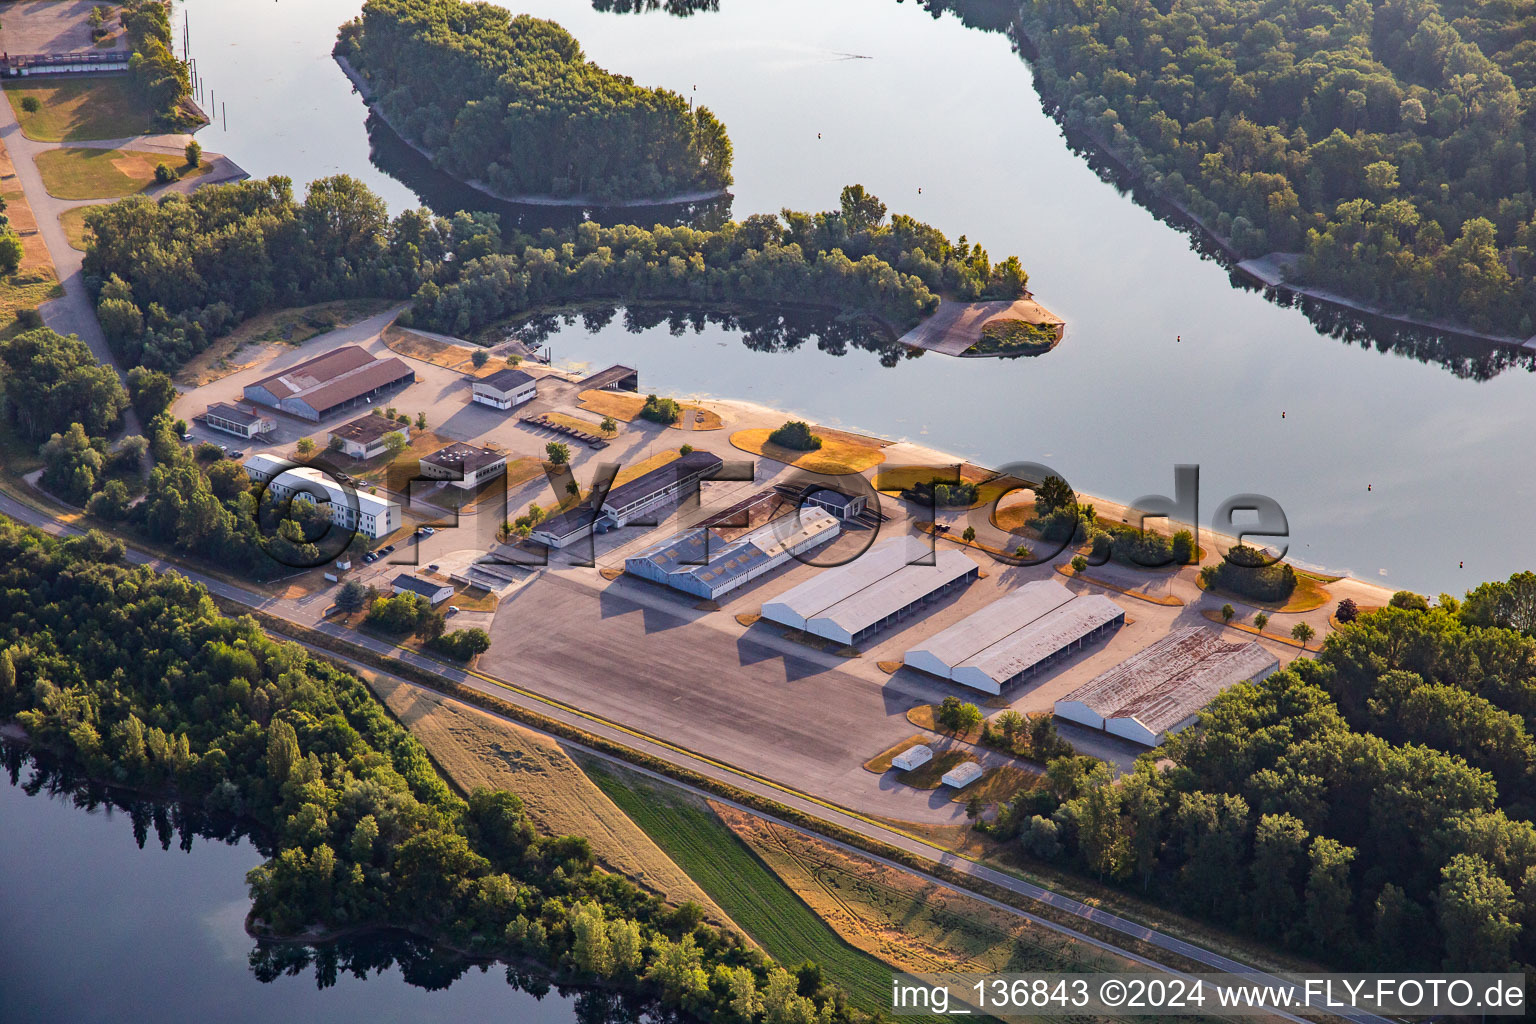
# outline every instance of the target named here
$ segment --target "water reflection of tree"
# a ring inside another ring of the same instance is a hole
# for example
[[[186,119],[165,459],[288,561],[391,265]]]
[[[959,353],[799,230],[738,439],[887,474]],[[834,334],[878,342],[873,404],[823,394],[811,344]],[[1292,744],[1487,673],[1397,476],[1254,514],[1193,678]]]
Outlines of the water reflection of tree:
[[[719,0],[592,0],[592,7],[599,12],[620,14],[639,13],[661,10],[675,16],[684,17],[703,12],[716,13],[719,9]]]
[[[50,756],[21,744],[0,741],[0,757],[10,784],[33,798],[44,794],[89,812],[120,812],[128,818],[138,847],[146,847],[151,827],[162,850],[170,850],[174,842],[183,852],[190,852],[196,838],[231,844],[247,841],[266,859],[273,855],[271,844],[238,816],[238,808],[219,806],[216,790],[205,808],[156,799],[89,780]],[[343,974],[363,981],[397,965],[406,984],[432,991],[445,989],[473,969],[488,970],[493,963],[472,958],[398,930],[369,930],[323,943],[257,942],[247,958],[253,977],[264,983],[311,973],[319,989],[332,988]],[[622,1024],[679,1019],[659,1014],[650,1002],[620,992],[560,987],[559,996],[571,999],[578,1020],[592,1024]],[[541,999],[553,988],[547,977],[507,966],[506,981],[513,988]]]
[[[903,360],[920,356],[923,352],[900,343],[885,325],[869,317],[854,315],[838,315],[816,310],[742,310],[718,311],[656,303],[640,303],[623,306],[623,328],[635,334],[664,326],[673,338],[702,333],[711,326],[739,335],[743,346],[752,351],[766,353],[795,352],[812,342],[817,350],[840,357],[854,350],[874,353],[883,367],[893,367]],[[540,347],[564,329],[575,327],[578,321],[591,334],[610,326],[620,308],[616,306],[585,306],[578,310],[539,313],[513,321],[504,328],[504,340],[518,340],[531,347]]]

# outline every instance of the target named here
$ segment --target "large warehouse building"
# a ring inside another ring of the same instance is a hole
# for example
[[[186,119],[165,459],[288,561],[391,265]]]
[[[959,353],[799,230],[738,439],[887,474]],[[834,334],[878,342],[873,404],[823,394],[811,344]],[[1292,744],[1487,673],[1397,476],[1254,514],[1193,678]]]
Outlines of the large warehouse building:
[[[823,509],[807,507],[768,523],[729,543],[706,528],[695,528],[625,559],[627,572],[712,601],[764,575],[802,553],[837,537],[841,529],[838,520]]]
[[[243,394],[246,400],[316,422],[329,416],[371,401],[397,385],[408,384],[415,380],[414,370],[398,358],[377,359],[358,345],[343,346],[245,386]]]
[[[1119,628],[1125,621],[1125,611],[1099,594],[1076,596],[1055,580],[1033,581],[967,617],[906,652],[905,665],[996,696],[1002,688],[1045,670],[1057,661]]]
[[[1058,717],[1132,740],[1146,746],[1155,746],[1193,721],[1197,713],[1225,689],[1240,682],[1264,678],[1278,667],[1278,658],[1255,642],[1235,643],[1222,640],[1215,632],[1197,626],[1176,630],[1055,702],[1054,711]]]
[[[934,551],[923,540],[908,535],[883,541],[848,563],[827,569],[763,606],[762,614],[765,619],[845,644],[856,644],[917,611],[921,606],[978,578],[979,566],[957,549]]]

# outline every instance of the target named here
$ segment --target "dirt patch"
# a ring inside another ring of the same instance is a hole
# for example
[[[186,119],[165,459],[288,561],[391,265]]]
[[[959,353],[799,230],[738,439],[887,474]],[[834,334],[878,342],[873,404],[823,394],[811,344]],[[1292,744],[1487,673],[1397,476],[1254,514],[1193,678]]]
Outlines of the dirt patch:
[[[547,835],[583,835],[591,842],[595,857],[608,869],[627,876],[675,904],[691,900],[702,905],[711,921],[730,924],[723,911],[594,785],[560,745],[553,741],[408,683],[366,675],[368,685],[421,742],[454,783],[466,792],[482,786],[514,792],[522,799],[534,826]]]
[[[823,440],[822,447],[813,451],[801,452],[772,443],[768,438],[773,431],[767,427],[736,431],[729,439],[736,448],[814,473],[829,475],[848,475],[863,472],[885,461],[883,449],[890,443],[816,426],[812,432]]]
[[[603,416],[608,416],[623,422],[630,422],[638,418],[645,403],[645,397],[633,393],[591,389],[580,392],[578,408]],[[713,430],[723,428],[723,420],[718,413],[694,403],[681,403],[682,414],[678,421],[669,425],[673,429],[696,430]]]
[[[423,335],[391,323],[380,334],[386,346],[400,355],[437,365],[468,375],[478,377],[488,376],[506,368],[505,360],[489,359],[482,367],[476,368],[473,362],[475,353],[486,351],[474,346],[449,344]]]

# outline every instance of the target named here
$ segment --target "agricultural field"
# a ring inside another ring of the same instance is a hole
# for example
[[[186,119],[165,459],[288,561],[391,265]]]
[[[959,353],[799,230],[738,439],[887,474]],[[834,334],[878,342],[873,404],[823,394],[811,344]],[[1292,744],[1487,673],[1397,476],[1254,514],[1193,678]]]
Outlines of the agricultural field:
[[[583,764],[594,782],[680,866],[692,876],[740,926],[770,954],[791,967],[807,959],[820,964],[827,979],[847,990],[853,1003],[871,1011],[889,1006],[891,969],[847,943],[751,852],[707,805],[674,790],[666,792],[630,773],[589,762]]]
[[[433,692],[402,681],[368,673],[363,676],[372,690],[425,747],[450,780],[464,792],[482,786],[512,791],[522,799],[532,821],[545,834],[573,834],[588,837],[599,863],[678,904],[692,900],[704,908],[708,920],[736,928],[709,896],[599,790],[558,743]]]
[[[847,853],[827,843],[733,808],[716,808],[727,827],[848,943],[901,970],[915,973],[956,971],[970,973],[1079,970],[1116,972],[1130,965],[978,900],[904,872]]]

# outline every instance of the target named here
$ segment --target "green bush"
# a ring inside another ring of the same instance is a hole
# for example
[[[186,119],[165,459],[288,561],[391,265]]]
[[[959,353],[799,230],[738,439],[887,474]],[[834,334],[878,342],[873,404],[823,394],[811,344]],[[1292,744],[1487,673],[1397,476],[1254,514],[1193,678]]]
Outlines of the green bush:
[[[984,324],[980,333],[980,340],[968,350],[967,354],[1038,355],[1052,350],[1057,341],[1057,328],[1053,325],[1039,325],[1016,319],[994,319]]]
[[[1282,562],[1267,564],[1269,557],[1249,546],[1240,544],[1231,548],[1221,563],[1203,568],[1200,576],[1208,587],[1213,586],[1236,595],[1266,602],[1285,602],[1296,588],[1296,574],[1290,566]]]
[[[812,433],[810,426],[803,421],[793,420],[785,423],[770,433],[768,439],[771,443],[796,451],[812,451],[820,449],[823,445],[822,438]]]
[[[35,95],[27,95],[22,98],[21,103],[22,110],[28,113],[37,113],[41,108],[41,102]]]
[[[649,394],[646,399],[639,416],[649,420],[667,425],[675,424],[681,417],[681,406],[672,398],[661,398],[654,394]]]
[[[184,149],[185,161],[189,167],[196,167],[200,166],[202,153],[202,146],[195,140],[190,140],[186,145]]]
[[[487,650],[490,645],[490,638],[484,630],[477,628],[469,628],[442,635],[430,641],[428,646],[437,651],[455,659],[466,662]]]
[[[179,180],[180,175],[172,168],[163,162],[156,164],[154,176],[157,183],[166,184]]]

